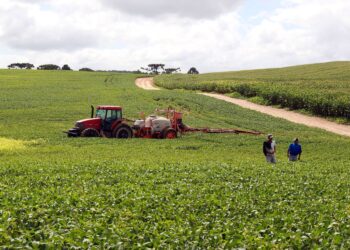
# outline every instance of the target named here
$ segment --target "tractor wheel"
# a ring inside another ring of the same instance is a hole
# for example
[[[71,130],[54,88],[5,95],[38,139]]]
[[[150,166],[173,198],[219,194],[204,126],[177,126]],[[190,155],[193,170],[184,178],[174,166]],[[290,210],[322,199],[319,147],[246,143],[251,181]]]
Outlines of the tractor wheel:
[[[177,134],[175,130],[171,128],[167,128],[169,129],[165,129],[162,134],[162,138],[165,139],[175,139],[177,138]]]
[[[88,128],[84,130],[83,130],[81,134],[82,137],[99,137],[100,135],[100,133],[98,132],[99,131],[93,128]]]
[[[132,129],[128,126],[124,126],[126,125],[122,126],[116,129],[114,133],[114,137],[120,139],[128,139],[133,137],[133,133]]]

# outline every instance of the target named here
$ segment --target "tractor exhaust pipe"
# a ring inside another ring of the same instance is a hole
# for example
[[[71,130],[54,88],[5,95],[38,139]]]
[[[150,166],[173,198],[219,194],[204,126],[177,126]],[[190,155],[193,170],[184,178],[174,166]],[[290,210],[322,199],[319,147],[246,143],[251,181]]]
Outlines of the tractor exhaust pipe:
[[[94,118],[94,107],[95,106],[91,105],[91,118]]]

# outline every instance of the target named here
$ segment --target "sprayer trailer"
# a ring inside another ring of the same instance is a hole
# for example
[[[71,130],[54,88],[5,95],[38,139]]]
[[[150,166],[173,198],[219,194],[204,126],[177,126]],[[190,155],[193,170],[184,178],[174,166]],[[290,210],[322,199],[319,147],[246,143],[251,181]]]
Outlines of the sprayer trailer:
[[[128,139],[133,137],[140,138],[173,139],[177,138],[178,135],[192,132],[213,133],[226,133],[243,134],[260,135],[262,132],[254,131],[249,131],[232,129],[193,128],[185,125],[182,120],[183,114],[173,109],[159,110],[158,108],[155,112],[155,115],[151,115],[147,117],[141,114],[141,119],[133,120],[123,118],[122,113],[122,107],[118,106],[97,106],[95,114],[95,108],[91,105],[91,118],[77,121],[75,127],[65,132],[70,137],[101,137]]]

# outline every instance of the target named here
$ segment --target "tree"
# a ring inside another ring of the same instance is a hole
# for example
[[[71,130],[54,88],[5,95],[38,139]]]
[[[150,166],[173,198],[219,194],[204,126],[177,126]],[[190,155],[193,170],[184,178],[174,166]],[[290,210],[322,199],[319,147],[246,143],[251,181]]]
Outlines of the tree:
[[[91,72],[95,71],[89,68],[82,68],[78,70],[81,71],[85,71]]]
[[[151,74],[155,74],[157,75],[164,72],[164,68],[165,64],[149,64],[148,67],[144,68],[143,66],[141,69],[146,71]]]
[[[188,70],[188,74],[199,74],[199,72],[195,67],[191,67],[189,71]]]
[[[13,63],[7,66],[9,67],[7,68],[12,69],[30,69],[34,68],[34,65],[29,63]]]
[[[62,70],[71,70],[71,69],[66,63],[64,66],[63,64]]]
[[[34,65],[29,63],[25,63],[25,69],[29,69],[29,70],[35,67]]]
[[[164,70],[166,74],[171,74],[176,73],[181,71],[181,69],[179,68],[165,68]]]
[[[58,70],[62,69],[58,66],[53,64],[44,64],[46,65],[41,65],[38,67],[36,68],[39,70]]]

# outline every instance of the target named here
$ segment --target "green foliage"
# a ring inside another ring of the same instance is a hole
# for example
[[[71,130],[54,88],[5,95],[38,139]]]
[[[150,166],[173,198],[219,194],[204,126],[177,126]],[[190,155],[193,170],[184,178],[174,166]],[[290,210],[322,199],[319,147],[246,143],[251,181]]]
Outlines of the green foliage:
[[[65,64],[64,66],[63,64],[62,70],[73,70],[68,66],[70,65]]]
[[[248,97],[253,97],[257,96],[262,98],[270,105],[278,105],[292,109],[303,109],[318,115],[333,117],[340,117],[350,119],[350,62],[336,62],[329,63],[299,66],[277,69],[229,72],[206,74],[195,76],[180,75],[172,76],[160,76],[156,78],[156,84],[167,89],[178,89],[197,90],[209,92],[228,93],[237,92],[243,96]]]
[[[7,68],[12,69],[30,69],[34,68],[34,65],[30,63],[13,63],[7,66],[9,67]]]
[[[199,74],[199,72],[195,67],[191,67],[188,72],[187,74]]]
[[[95,71],[89,68],[85,68],[87,67],[79,69],[79,71],[83,71],[91,72]]]
[[[255,249],[259,247],[269,249],[350,248],[350,229],[350,165],[348,155],[350,151],[350,139],[330,134],[323,131],[293,124],[207,97],[184,91],[167,91],[147,92],[133,86],[136,75],[89,72],[0,70],[0,143],[4,144],[0,149],[0,245],[4,248],[66,249],[79,248],[115,249],[122,248],[242,248]],[[102,104],[121,105],[127,118],[137,118],[142,110],[150,114],[155,108],[172,106],[184,111],[184,122],[190,126],[253,129],[274,134],[278,147],[278,164],[274,167],[265,163],[261,148],[264,137],[228,134],[217,135],[201,134],[186,135],[176,140],[148,140],[136,139],[128,140],[68,138],[61,132],[73,126],[76,120],[89,117],[90,104]],[[300,138],[304,151],[301,162],[287,163],[286,151],[291,139],[296,136]]]
[[[41,66],[37,67],[37,70],[58,70],[62,69],[57,65],[51,64],[46,64],[44,65],[39,65]]]

